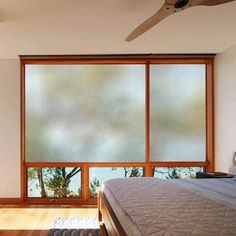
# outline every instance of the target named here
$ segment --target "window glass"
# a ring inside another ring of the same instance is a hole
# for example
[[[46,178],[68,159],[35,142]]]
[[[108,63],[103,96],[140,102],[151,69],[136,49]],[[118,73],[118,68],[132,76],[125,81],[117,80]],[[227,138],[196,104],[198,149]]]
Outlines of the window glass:
[[[145,137],[144,133],[145,107],[144,109],[145,98],[144,94],[145,88],[145,65],[26,65],[26,120],[25,124],[26,128],[26,161],[31,162],[109,162],[144,161],[144,142]]]
[[[77,167],[42,167],[44,168],[36,167],[28,167],[27,170],[27,177],[28,181],[27,182],[27,197],[40,197],[47,198],[45,197],[54,198],[79,198],[81,195],[81,168]]]
[[[185,179],[196,178],[196,173],[199,172],[203,172],[203,168],[201,167],[153,167],[152,170],[153,177],[155,177],[163,179]]]
[[[151,65],[150,86],[151,99],[150,97],[151,107],[151,161],[206,161],[206,106],[205,102],[206,98],[205,71],[205,65]]]
[[[114,178],[118,178],[137,177],[142,177],[143,175],[143,168],[141,167],[91,167],[93,168],[89,168],[89,185],[90,195],[92,198],[97,197],[97,194],[99,190],[101,187],[103,181]]]

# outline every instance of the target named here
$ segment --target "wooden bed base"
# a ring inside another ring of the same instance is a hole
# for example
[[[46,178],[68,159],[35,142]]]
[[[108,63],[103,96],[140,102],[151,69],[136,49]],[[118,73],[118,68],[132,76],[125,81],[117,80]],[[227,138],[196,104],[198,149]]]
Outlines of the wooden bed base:
[[[115,214],[108,201],[106,197],[102,191],[100,191],[98,197],[98,210],[100,227],[102,234],[102,235],[113,236],[127,236],[125,232]]]

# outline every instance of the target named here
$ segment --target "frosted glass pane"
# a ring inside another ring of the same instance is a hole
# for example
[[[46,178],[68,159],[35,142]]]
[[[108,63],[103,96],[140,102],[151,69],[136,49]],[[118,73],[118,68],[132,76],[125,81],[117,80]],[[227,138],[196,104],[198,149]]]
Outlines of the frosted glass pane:
[[[151,78],[150,82],[151,94],[151,161],[205,161],[206,157],[205,150],[206,134],[206,126],[205,122],[206,118],[205,109],[206,109],[205,100],[205,65],[151,65]]]
[[[138,177],[142,177],[143,175],[143,168],[141,167],[91,167],[93,168],[89,168],[89,184],[90,196],[93,198],[97,197],[97,194],[101,187],[103,182],[110,179],[115,178],[119,178]]]
[[[35,197],[52,198],[79,198],[81,195],[81,169],[78,167],[42,167],[44,168],[36,167],[27,168],[27,186],[28,184],[27,192],[27,196],[31,198]]]
[[[53,162],[83,162],[144,161],[144,103],[145,65],[26,65],[26,161],[35,162],[42,162],[46,161]]]
[[[199,172],[203,172],[203,168],[201,167],[153,167],[152,172],[153,173],[153,177],[155,177],[163,179],[189,179],[196,178],[196,173]]]

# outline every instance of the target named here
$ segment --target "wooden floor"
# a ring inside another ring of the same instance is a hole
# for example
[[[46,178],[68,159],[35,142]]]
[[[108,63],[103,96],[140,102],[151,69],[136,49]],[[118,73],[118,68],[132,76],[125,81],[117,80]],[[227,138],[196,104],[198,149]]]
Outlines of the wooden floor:
[[[48,231],[51,227],[55,218],[62,217],[86,217],[93,216],[97,217],[97,209],[93,208],[40,208],[0,208],[0,235],[3,236],[46,236]]]

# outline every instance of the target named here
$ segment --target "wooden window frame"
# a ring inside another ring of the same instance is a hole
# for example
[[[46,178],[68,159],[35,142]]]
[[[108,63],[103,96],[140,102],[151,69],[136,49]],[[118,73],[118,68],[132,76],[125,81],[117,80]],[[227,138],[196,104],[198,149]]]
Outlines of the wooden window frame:
[[[89,167],[143,167],[145,177],[149,177],[152,176],[152,167],[202,167],[208,171],[214,171],[215,162],[214,161],[214,76],[213,72],[214,66],[214,55],[160,55],[144,54],[142,55],[111,55],[77,56],[20,56],[21,62],[21,99],[20,103],[21,111],[20,129],[21,143],[21,198],[23,202],[31,204],[68,204],[93,205],[97,205],[97,200],[89,197]],[[141,64],[145,65],[146,74],[145,79],[145,157],[144,162],[26,162],[25,159],[25,65],[29,64],[53,65],[72,64],[84,65],[89,64],[99,65],[104,64]],[[150,64],[205,64],[206,68],[206,161],[200,162],[155,162],[150,160],[150,76]],[[74,198],[27,198],[27,167],[81,167],[81,198],[72,199]]]

